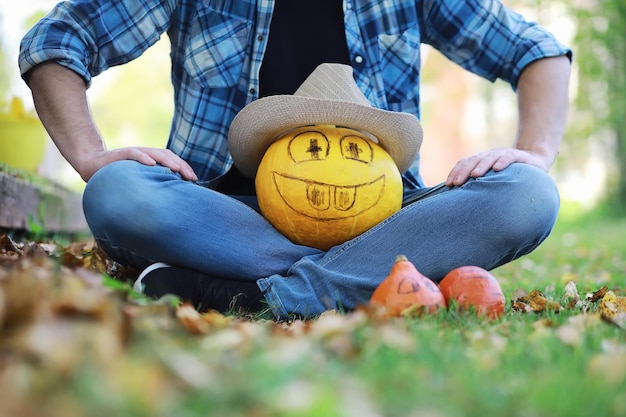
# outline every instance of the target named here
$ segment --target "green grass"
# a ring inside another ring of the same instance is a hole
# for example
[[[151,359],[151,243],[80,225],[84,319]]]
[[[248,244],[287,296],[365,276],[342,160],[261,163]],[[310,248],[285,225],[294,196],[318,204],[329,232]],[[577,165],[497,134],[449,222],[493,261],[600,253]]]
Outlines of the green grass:
[[[586,212],[565,206],[553,232],[543,244],[533,253],[517,261],[499,268],[494,272],[502,281],[503,290],[511,290],[520,284],[526,286],[535,284],[539,289],[543,286],[549,290],[561,290],[566,282],[573,279],[579,283],[579,290],[588,289],[597,289],[598,285],[626,287],[626,218],[616,218],[605,215],[601,211],[593,212]]]
[[[507,307],[503,318],[492,322],[480,320],[469,314],[448,313],[416,319],[400,319],[389,322],[375,322],[360,314],[324,316],[315,321],[284,326],[273,321],[236,319],[227,326],[219,326],[201,336],[191,336],[164,318],[134,316],[132,335],[126,347],[113,357],[103,361],[101,355],[88,352],[69,372],[41,363],[12,369],[27,396],[41,416],[187,416],[291,416],[322,417],[345,416],[365,417],[542,416],[626,416],[626,330],[599,320],[583,323],[580,310],[566,310],[559,313],[524,314]],[[606,285],[624,295],[626,281],[626,220],[599,215],[572,213],[565,209],[552,235],[538,250],[526,257],[492,271],[500,281],[508,302],[515,289],[538,289],[555,300],[561,300],[566,282],[575,280],[582,295]]]

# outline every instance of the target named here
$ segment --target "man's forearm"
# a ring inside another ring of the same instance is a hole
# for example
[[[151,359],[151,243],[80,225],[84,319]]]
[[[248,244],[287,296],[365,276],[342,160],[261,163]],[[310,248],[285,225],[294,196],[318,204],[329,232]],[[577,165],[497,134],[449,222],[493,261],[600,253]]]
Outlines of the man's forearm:
[[[32,69],[28,74],[29,87],[31,88],[36,109],[41,120],[49,134],[61,153],[76,170],[84,177],[82,163],[90,153],[104,150],[104,144],[91,115],[87,100],[84,80],[76,73],[58,64],[52,62],[42,64]]]
[[[196,181],[197,177],[191,166],[179,156],[168,149],[131,146],[107,151],[89,110],[84,81],[79,75],[55,63],[47,63],[35,67],[27,75],[39,116],[61,153],[81,176],[86,181],[103,166],[119,160],[133,160],[148,166],[160,164],[182,175],[183,179]]]
[[[536,61],[524,69],[518,84],[518,101],[520,117],[519,126],[515,147],[535,154],[544,162],[546,171],[550,168],[556,157],[566,124],[569,103],[568,92],[570,69],[570,63],[568,58],[564,56],[547,58]]]

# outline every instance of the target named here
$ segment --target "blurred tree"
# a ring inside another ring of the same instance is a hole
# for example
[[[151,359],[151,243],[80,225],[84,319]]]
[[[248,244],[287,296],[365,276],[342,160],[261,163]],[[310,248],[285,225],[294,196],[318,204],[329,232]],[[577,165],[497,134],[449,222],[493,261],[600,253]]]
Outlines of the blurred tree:
[[[578,30],[575,40],[577,60],[579,71],[578,91],[576,104],[577,116],[574,121],[582,134],[589,138],[600,138],[607,137],[615,165],[615,174],[609,184],[609,203],[622,213],[626,213],[626,2],[622,0],[578,0],[575,8]]]

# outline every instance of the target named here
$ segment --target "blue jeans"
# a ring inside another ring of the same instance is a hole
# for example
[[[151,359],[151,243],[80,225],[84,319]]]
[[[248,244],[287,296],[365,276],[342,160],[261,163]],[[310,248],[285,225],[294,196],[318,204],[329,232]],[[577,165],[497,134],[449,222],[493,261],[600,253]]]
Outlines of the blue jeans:
[[[119,161],[103,167],[88,181],[83,200],[85,216],[96,241],[114,260],[140,269],[159,261],[199,271],[209,276],[256,281],[275,315],[280,318],[289,314],[312,315],[331,309],[352,309],[368,301],[375,288],[388,274],[397,254],[405,254],[425,276],[439,282],[449,270],[465,265],[476,265],[489,270],[531,252],[548,236],[556,220],[559,207],[559,193],[549,174],[529,165],[516,163],[501,172],[492,171],[459,187],[443,187],[421,198],[415,198],[429,189],[418,190],[404,198],[414,197],[415,201],[363,234],[326,252],[313,248],[294,244],[275,229],[254,208],[254,198],[246,202],[182,179],[163,166],[145,166],[133,161]]]

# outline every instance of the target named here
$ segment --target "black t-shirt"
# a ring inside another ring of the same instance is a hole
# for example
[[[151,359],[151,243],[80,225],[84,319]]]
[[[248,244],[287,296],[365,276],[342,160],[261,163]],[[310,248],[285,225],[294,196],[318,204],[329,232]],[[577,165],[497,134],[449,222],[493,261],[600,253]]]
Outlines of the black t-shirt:
[[[276,0],[270,28],[268,43],[260,71],[260,97],[279,94],[293,94],[316,67],[322,63],[350,63],[345,34],[342,5],[342,0]],[[223,178],[217,189],[224,193],[234,195],[255,195],[254,181],[243,176],[233,167]]]
[[[276,0],[270,28],[268,43],[260,71],[260,96],[280,94],[293,94],[311,72],[321,63],[350,63],[346,40],[342,4],[342,0]]]

